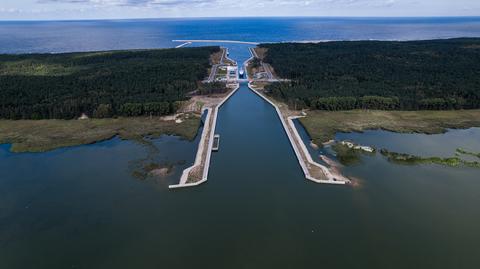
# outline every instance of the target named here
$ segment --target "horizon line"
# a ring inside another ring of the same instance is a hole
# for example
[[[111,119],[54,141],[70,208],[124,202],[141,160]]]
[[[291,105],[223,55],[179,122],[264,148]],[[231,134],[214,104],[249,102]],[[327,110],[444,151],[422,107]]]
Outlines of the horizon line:
[[[273,18],[306,18],[345,19],[418,19],[441,18],[463,18],[480,19],[480,15],[470,16],[446,16],[440,15],[438,16],[204,16],[206,17],[200,16],[172,17],[143,17],[121,18],[95,18],[61,19],[1,19],[0,17],[0,22],[59,22],[63,21],[65,22],[88,21],[117,21],[140,20],[169,20],[182,19],[186,20],[190,19],[194,20],[197,19],[242,19],[255,18],[259,19],[266,18],[264,19]]]

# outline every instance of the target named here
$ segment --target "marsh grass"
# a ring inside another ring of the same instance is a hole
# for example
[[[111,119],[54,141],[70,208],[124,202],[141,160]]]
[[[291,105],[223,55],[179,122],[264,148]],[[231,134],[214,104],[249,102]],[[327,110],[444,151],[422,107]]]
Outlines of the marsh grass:
[[[299,119],[303,125],[313,141],[319,145],[332,139],[337,132],[361,132],[367,130],[376,130],[380,129],[400,133],[417,133],[434,134],[443,133],[450,129],[461,129],[475,127],[480,127],[480,110],[432,111],[389,111],[367,110],[353,110],[349,111],[328,112],[326,111],[309,111],[307,117]]]
[[[200,118],[195,115],[191,114],[183,118],[182,124],[174,121],[167,121],[159,117],[145,117],[102,119],[76,120],[0,120],[0,144],[12,144],[11,152],[43,152],[63,147],[90,144],[97,142],[106,140],[118,136],[123,139],[142,141],[144,137],[158,137],[165,134],[172,135],[177,135],[189,140],[193,140],[197,132],[200,125]]]

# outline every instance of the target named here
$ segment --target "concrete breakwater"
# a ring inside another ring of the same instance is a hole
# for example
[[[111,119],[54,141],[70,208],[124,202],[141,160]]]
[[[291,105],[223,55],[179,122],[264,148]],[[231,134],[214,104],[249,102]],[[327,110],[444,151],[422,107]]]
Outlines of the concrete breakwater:
[[[341,185],[350,183],[350,180],[340,174],[330,171],[330,169],[314,161],[311,156],[301,138],[293,122],[294,119],[299,118],[299,116],[294,116],[288,117],[283,115],[279,107],[261,93],[255,89],[249,84],[250,89],[274,107],[285,131],[304,174],[307,179],[317,183]]]
[[[191,42],[186,42],[182,44],[175,47],[176,48],[181,48],[189,45],[193,43]]]
[[[195,43],[226,43],[239,44],[254,45],[258,45],[261,43],[255,42],[246,41],[230,40],[172,40],[172,42],[180,42],[184,43],[188,42]]]
[[[172,189],[180,188],[197,186],[207,181],[214,138],[217,119],[218,112],[220,107],[239,89],[239,84],[235,89],[234,89],[219,103],[210,107],[204,108],[207,112],[205,123],[202,133],[194,164],[184,170],[178,184],[170,185],[169,188]]]

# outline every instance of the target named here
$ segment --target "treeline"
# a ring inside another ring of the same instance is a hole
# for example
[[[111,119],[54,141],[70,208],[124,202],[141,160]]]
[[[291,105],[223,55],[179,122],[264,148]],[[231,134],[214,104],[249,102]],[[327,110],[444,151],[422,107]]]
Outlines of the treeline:
[[[214,81],[216,82],[211,82],[201,83],[199,87],[198,88],[198,93],[201,95],[217,94],[226,93],[228,90],[227,86],[226,88],[226,83],[224,82]]]
[[[391,98],[387,97],[373,96],[364,96],[359,98],[351,97],[335,97],[319,98],[311,103],[311,107],[315,109],[332,111],[341,110],[364,109],[372,109],[391,110],[399,108],[399,99],[396,97]]]
[[[364,96],[360,97],[329,97],[311,98],[308,104],[302,100],[297,98],[286,100],[290,107],[297,109],[309,108],[314,109],[332,111],[362,109],[391,110],[401,110],[402,108],[399,97],[395,97],[369,96]],[[424,99],[420,101],[417,107],[422,110],[456,110],[464,108],[466,101],[462,98],[431,98],[429,99]]]
[[[198,81],[205,79],[210,64],[209,59],[211,54],[219,51],[220,47],[200,47],[194,48],[120,51],[58,54],[0,55],[0,118],[11,119],[68,119],[77,118],[83,113],[90,117],[100,118],[122,116],[163,115],[175,112],[180,101],[185,100],[187,93],[197,90]]]
[[[326,110],[343,110],[363,108],[393,110],[411,110],[428,109],[435,110],[480,108],[480,39],[474,38],[400,42],[380,41],[330,42],[315,44],[284,43],[259,45],[268,49],[264,61],[272,65],[277,75],[292,81],[270,84],[266,89],[274,97],[280,99],[297,108],[305,107]]]

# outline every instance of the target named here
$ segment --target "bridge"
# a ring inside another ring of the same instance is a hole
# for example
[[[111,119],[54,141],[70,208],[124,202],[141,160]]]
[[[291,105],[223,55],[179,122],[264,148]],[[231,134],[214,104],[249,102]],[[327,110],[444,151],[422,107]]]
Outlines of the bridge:
[[[230,43],[241,44],[254,45],[258,45],[261,43],[255,42],[244,41],[228,40],[172,40],[172,42],[191,43]]]

